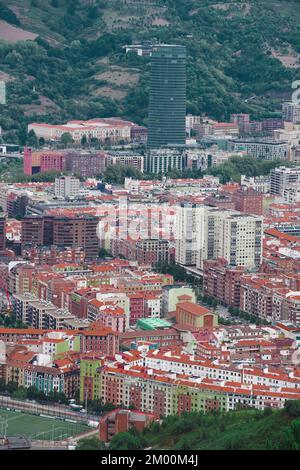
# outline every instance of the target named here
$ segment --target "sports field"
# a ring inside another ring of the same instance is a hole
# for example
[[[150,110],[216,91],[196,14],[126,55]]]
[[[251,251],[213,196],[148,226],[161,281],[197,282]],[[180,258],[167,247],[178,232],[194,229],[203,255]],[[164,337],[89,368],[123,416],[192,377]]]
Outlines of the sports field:
[[[72,423],[56,419],[42,417],[28,414],[16,411],[9,411],[5,409],[0,409],[0,435],[5,432],[6,422],[7,424],[6,435],[11,436],[24,435],[34,440],[62,440],[68,437],[75,436],[83,432],[91,430],[88,426],[82,423]]]

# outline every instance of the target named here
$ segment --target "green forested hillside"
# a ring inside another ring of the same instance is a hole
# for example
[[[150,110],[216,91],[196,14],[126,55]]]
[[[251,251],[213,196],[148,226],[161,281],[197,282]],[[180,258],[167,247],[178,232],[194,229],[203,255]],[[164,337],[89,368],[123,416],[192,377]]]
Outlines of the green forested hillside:
[[[160,423],[154,422],[140,433],[133,429],[128,432],[123,432],[115,435],[110,442],[109,450],[151,449],[200,450],[300,450],[300,401],[287,401],[284,409],[275,411],[268,408],[262,411],[251,409],[243,409],[221,413],[215,412],[205,413],[184,413],[179,416],[169,416]],[[86,439],[80,440],[79,450],[99,449],[102,445],[93,439]]]
[[[91,118],[97,116],[119,115],[147,124],[149,77],[149,60],[132,54],[126,55],[121,46],[147,39],[170,43],[177,42],[186,45],[188,56],[187,66],[188,78],[188,112],[205,114],[218,119],[227,119],[231,112],[250,112],[253,118],[276,115],[280,112],[281,99],[290,97],[292,80],[299,77],[300,36],[299,31],[300,1],[263,0],[233,1],[222,2],[214,0],[0,0],[0,80],[4,78],[7,82],[8,102],[6,107],[0,106],[0,122],[7,141],[25,143],[27,122],[34,120],[54,122],[70,118]],[[34,40],[22,41],[28,32],[37,34]],[[19,29],[14,31],[12,40],[9,30],[12,26]]]

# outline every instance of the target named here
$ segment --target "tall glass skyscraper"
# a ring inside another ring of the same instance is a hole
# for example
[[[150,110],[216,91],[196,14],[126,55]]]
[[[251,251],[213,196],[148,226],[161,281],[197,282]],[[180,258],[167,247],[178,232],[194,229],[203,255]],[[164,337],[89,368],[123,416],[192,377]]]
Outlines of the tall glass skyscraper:
[[[151,58],[151,71],[148,132],[148,148],[157,148],[165,146],[169,144],[185,144],[186,88],[186,50],[184,46],[178,45],[159,45],[153,52]]]

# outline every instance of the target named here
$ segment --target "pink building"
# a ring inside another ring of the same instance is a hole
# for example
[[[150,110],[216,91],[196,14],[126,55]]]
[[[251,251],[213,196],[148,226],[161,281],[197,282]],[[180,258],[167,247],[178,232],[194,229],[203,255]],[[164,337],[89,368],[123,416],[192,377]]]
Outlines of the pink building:
[[[43,172],[51,170],[63,171],[65,168],[65,155],[61,153],[48,153],[46,152],[40,156],[40,171]]]
[[[127,295],[130,301],[130,325],[135,325],[140,318],[144,318],[145,314],[145,306],[144,295],[140,293],[136,293]]]
[[[32,148],[24,147],[23,171],[25,175],[31,175],[39,172],[43,172],[51,170],[62,171],[65,169],[65,157],[64,153],[55,151],[48,150],[40,151],[32,151]]]
[[[96,299],[89,300],[88,311],[88,321],[94,322],[98,325],[105,326],[111,328],[113,331],[121,333],[125,332],[126,322],[126,318],[124,309],[116,305],[116,302],[110,302],[109,304],[100,301]]]
[[[32,149],[27,147],[24,148],[23,165],[23,171],[25,175],[32,175]]]

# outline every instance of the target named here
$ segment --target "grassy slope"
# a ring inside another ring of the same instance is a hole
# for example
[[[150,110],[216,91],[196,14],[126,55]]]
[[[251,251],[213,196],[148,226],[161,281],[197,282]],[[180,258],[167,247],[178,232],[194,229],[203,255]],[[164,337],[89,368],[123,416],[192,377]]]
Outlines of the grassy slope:
[[[188,426],[190,426],[190,430],[182,432],[180,422],[180,418],[173,419],[171,423],[167,420],[165,426],[160,428],[159,432],[156,430],[145,435],[148,444],[154,448],[161,449],[189,449],[214,450],[243,449],[241,450],[266,449],[268,446],[267,441],[274,443],[281,442],[283,436],[287,434],[293,421],[284,411],[275,411],[269,417],[251,410],[241,411],[230,412],[217,417],[208,417],[199,425],[194,418],[187,417]]]

